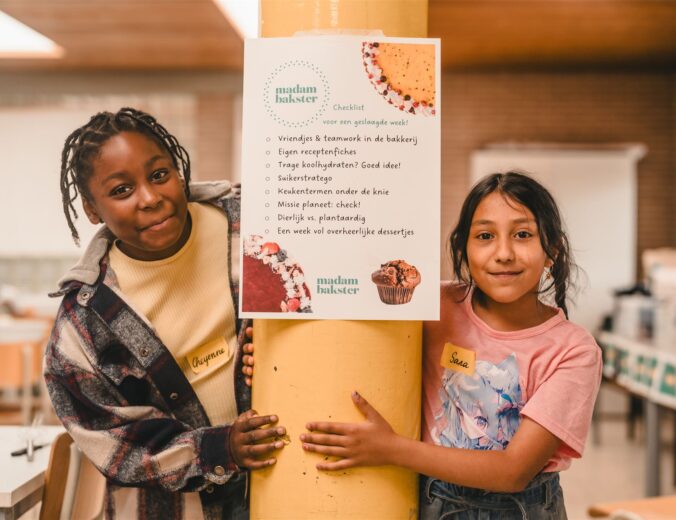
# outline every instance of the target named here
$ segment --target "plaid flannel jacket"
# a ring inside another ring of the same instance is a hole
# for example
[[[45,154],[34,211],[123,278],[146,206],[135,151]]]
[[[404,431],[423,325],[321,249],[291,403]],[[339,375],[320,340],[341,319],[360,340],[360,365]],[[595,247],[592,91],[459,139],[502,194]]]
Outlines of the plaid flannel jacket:
[[[112,269],[108,268],[107,253],[114,237],[104,227],[95,236],[81,260],[59,283],[59,292],[52,294],[63,298],[45,354],[45,379],[56,413],[81,450],[107,478],[105,516],[109,518],[183,519],[185,492],[199,492],[204,517],[210,519],[223,518],[229,480],[239,472],[229,452],[230,425],[212,426],[198,398],[173,357],[155,333],[147,318],[136,313],[121,293]],[[229,221],[230,258],[223,260],[229,270],[236,313],[238,308],[239,187],[226,182],[191,184],[191,200],[212,203],[224,211]],[[239,413],[249,407],[250,393],[241,376],[242,351],[247,323],[237,319],[238,349],[235,359],[235,389]]]

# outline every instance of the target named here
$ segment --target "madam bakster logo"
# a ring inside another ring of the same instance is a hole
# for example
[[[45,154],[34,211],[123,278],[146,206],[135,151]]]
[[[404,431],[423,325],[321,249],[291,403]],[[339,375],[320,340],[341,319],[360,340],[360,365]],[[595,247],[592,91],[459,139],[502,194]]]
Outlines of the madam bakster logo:
[[[329,85],[323,72],[317,65],[305,60],[292,60],[281,64],[270,73],[265,82],[263,95],[266,111],[270,117],[280,125],[288,127],[303,127],[316,121],[324,112],[327,106],[330,95]]]

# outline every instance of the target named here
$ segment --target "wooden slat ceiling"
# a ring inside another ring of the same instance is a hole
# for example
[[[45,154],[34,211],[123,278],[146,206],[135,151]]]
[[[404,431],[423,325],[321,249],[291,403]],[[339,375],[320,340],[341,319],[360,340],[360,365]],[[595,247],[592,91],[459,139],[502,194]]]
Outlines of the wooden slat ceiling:
[[[459,1],[430,0],[429,35],[442,38],[442,60],[445,66],[457,68],[532,67],[667,67],[673,70],[676,65],[676,2],[672,0],[476,0]]]
[[[463,70],[493,70],[498,68],[607,67],[632,68],[656,67],[676,70],[676,0],[429,0],[429,36],[442,38],[442,60],[445,68]],[[53,40],[66,50],[65,58],[57,60],[33,59],[0,59],[0,70],[242,70],[243,41],[212,0],[0,0],[0,9]]]

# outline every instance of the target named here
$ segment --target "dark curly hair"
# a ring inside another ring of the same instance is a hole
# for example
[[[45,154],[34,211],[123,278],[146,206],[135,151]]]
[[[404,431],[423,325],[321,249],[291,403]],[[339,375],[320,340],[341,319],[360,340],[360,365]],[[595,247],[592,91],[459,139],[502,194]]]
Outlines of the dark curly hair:
[[[481,201],[491,193],[496,192],[504,195],[528,208],[535,217],[541,245],[548,258],[553,262],[550,270],[551,280],[538,291],[542,294],[554,292],[555,303],[568,315],[567,302],[567,292],[572,285],[571,274],[577,267],[573,261],[569,243],[557,204],[547,189],[529,176],[511,171],[506,173],[497,173],[489,175],[478,182],[472,189],[464,201],[458,222],[450,237],[450,249],[453,271],[458,280],[467,284],[466,298],[473,283],[468,269],[467,246],[471,224],[475,211]]]
[[[72,132],[65,141],[61,157],[60,185],[64,212],[74,241],[79,245],[79,236],[73,222],[79,217],[73,203],[79,195],[85,198],[91,198],[87,184],[92,174],[92,161],[98,154],[102,145],[110,138],[122,132],[128,131],[141,133],[153,139],[162,149],[166,150],[172,159],[174,166],[182,172],[186,197],[190,195],[189,189],[190,175],[190,159],[187,152],[174,136],[167,131],[154,117],[142,111],[133,108],[125,107],[115,113],[101,112],[91,117],[88,123]]]

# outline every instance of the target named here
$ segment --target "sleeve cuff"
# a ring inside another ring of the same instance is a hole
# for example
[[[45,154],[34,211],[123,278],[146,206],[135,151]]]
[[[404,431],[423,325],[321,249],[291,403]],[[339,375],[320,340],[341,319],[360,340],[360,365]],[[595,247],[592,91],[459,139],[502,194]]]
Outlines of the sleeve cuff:
[[[201,440],[199,461],[204,477],[208,480],[216,484],[221,485],[228,481],[234,474],[239,472],[240,468],[234,463],[229,446],[230,426],[207,429],[203,435]]]

